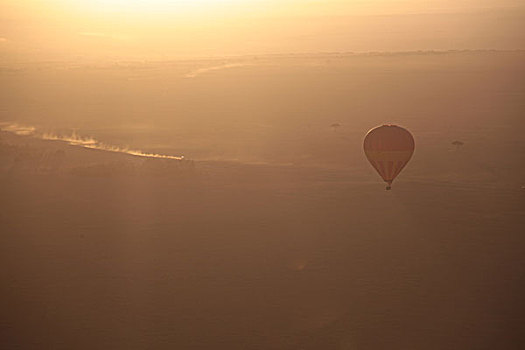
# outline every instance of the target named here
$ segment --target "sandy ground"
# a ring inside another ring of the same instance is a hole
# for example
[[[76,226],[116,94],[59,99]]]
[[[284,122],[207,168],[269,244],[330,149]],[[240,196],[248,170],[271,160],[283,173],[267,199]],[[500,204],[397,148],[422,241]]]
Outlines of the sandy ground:
[[[446,55],[349,57],[332,66],[325,61],[335,58],[278,58],[263,67],[239,66],[194,73],[217,64],[189,63],[176,72],[197,75],[180,79],[194,86],[185,97],[204,100],[202,104],[179,103],[180,107],[206,119],[201,125],[186,116],[174,121],[159,112],[171,106],[168,98],[156,100],[153,116],[138,127],[139,117],[103,122],[102,116],[113,108],[129,108],[119,98],[132,92],[94,95],[76,83],[60,93],[42,89],[43,75],[56,74],[56,79],[86,78],[85,72],[57,73],[55,68],[34,73],[28,68],[1,73],[12,88],[34,80],[24,93],[33,99],[24,104],[21,90],[13,90],[1,118],[48,129],[53,124],[66,129],[78,123],[88,135],[157,152],[183,153],[194,162],[151,159],[72,146],[62,142],[0,132],[0,261],[1,291],[0,337],[4,349],[303,349],[519,349],[524,341],[525,214],[523,116],[523,53],[459,53]],[[362,153],[361,142],[368,129],[399,114],[400,123],[414,131],[417,147],[415,156],[388,193]],[[68,120],[65,114],[84,90],[87,108],[99,111],[89,117],[84,108]],[[225,88],[228,84],[245,87],[256,78],[266,87],[249,90]],[[122,74],[122,70],[95,68],[101,76]],[[451,143],[457,138],[466,143],[457,150]],[[289,91],[279,104],[266,103]],[[336,121],[343,125],[336,132],[328,126]],[[169,80],[153,75],[156,85]],[[206,117],[205,109],[215,109],[214,117]],[[146,83],[143,94],[155,96]],[[237,110],[227,101],[238,99]],[[36,110],[49,116],[39,120]],[[307,99],[317,91],[317,101]],[[152,101],[144,97],[143,108]],[[336,87],[327,91],[330,80]],[[53,99],[66,101],[57,106]]]

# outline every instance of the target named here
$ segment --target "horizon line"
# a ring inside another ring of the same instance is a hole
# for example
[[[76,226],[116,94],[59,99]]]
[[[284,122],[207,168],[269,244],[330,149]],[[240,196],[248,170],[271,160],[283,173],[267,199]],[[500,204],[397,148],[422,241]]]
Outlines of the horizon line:
[[[505,49],[470,49],[467,48],[463,49],[431,49],[387,51],[374,50],[362,51],[314,51],[310,52],[306,51],[301,52],[248,54],[202,55],[157,59],[150,59],[130,58],[112,59],[102,58],[98,59],[92,58],[88,58],[60,60],[52,60],[50,59],[38,61],[32,60],[33,61],[14,60],[10,62],[0,62],[0,66],[10,64],[69,64],[85,64],[102,63],[106,64],[131,63],[139,63],[143,64],[154,63],[162,63],[186,61],[199,61],[225,59],[260,58],[270,57],[279,58],[317,56],[321,57],[326,56],[377,56],[400,55],[450,54],[457,53],[520,53],[525,52],[525,48]]]

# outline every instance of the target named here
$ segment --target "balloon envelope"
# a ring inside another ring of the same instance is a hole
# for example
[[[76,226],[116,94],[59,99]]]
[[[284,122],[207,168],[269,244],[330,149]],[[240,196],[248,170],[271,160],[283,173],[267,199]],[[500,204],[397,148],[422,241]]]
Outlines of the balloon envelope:
[[[397,176],[406,165],[414,152],[415,146],[414,138],[409,131],[401,127],[394,125],[384,125],[372,129],[367,134],[364,140],[364,151],[369,161],[386,183],[390,185]]]

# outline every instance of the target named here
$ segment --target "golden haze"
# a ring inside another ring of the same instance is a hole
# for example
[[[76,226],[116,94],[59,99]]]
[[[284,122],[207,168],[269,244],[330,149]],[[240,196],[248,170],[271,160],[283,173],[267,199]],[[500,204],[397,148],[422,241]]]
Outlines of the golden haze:
[[[147,1],[101,0],[95,1],[77,0],[44,1],[38,0],[8,0],[1,3],[0,52],[4,60],[137,59],[168,59],[182,57],[305,52],[438,50],[459,49],[523,49],[525,13],[522,2],[514,0],[495,1],[447,0],[419,1],[369,0],[329,1],[309,0],[153,0]]]

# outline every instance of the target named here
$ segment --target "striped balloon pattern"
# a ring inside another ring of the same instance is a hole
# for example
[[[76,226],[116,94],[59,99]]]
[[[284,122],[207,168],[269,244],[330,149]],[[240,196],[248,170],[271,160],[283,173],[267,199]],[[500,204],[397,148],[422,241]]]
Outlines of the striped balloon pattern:
[[[411,158],[415,148],[415,142],[413,136],[408,130],[396,125],[383,125],[372,129],[367,134],[364,140],[364,151],[368,160],[387,184],[387,190],[391,190],[391,185],[394,180],[406,165]]]

